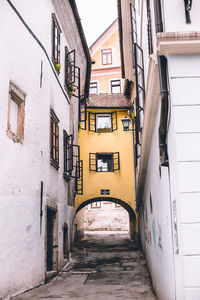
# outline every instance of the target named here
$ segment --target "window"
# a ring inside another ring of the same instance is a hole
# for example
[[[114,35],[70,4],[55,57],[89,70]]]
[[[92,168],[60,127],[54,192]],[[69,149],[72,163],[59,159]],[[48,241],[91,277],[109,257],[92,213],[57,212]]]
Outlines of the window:
[[[89,94],[98,94],[98,87],[97,82],[90,82],[90,87]]]
[[[109,131],[107,132],[111,131],[112,127],[111,118],[111,114],[105,115],[107,114],[97,114],[96,117],[96,127],[98,132]]]
[[[132,44],[132,50],[133,54],[132,58],[133,64],[133,68],[135,67],[136,61],[135,61],[136,59],[135,54],[136,56],[135,52],[135,48],[134,44],[137,44],[137,30],[136,15],[136,11],[132,4],[130,4],[131,21],[131,28]]]
[[[97,114],[95,113],[89,112],[89,131],[92,131],[100,133],[111,132],[117,130],[117,112]]]
[[[73,50],[69,52],[67,46],[65,49],[65,87],[67,90],[69,95],[74,96],[79,99],[80,99],[80,68],[76,66],[76,54],[75,50]]]
[[[112,64],[112,49],[110,48],[108,49],[104,49],[100,52],[102,52],[102,63],[103,65]]]
[[[136,11],[132,4],[130,4],[131,16],[131,25],[132,41],[133,45],[135,43],[137,43],[137,30],[136,15]]]
[[[146,1],[147,9],[147,21],[148,19],[147,27],[148,43],[148,48],[149,54],[152,54],[153,52],[152,34],[151,21],[151,17],[150,2],[149,0]]]
[[[121,93],[121,81],[119,80],[111,80],[111,93]]]
[[[73,135],[67,135],[66,131],[63,131],[63,135],[64,141],[63,140],[64,150],[64,173],[63,175],[66,180],[68,180],[71,178],[80,178],[80,148],[78,145],[74,145],[73,142]]]
[[[56,18],[55,14],[53,14],[52,17],[52,59],[56,69],[59,74],[59,69],[55,66],[58,64],[60,64],[60,38],[61,30]]]
[[[101,201],[97,201],[99,202],[92,202],[91,204],[91,208],[101,208]]]
[[[113,171],[113,158],[112,154],[97,154],[97,171],[100,172],[109,172]]]
[[[90,153],[89,156],[90,171],[103,172],[112,172],[116,171],[120,169],[119,158],[119,152],[114,152],[116,153]]]
[[[59,167],[59,125],[58,127],[59,120],[53,110],[51,109],[50,113],[51,117],[50,136],[50,161],[51,165],[53,165],[58,171]]]
[[[25,94],[21,91],[12,83],[10,83],[9,91],[8,110],[8,114],[7,133],[8,137],[14,141],[14,142],[18,142],[22,143],[23,142],[24,134],[24,112],[25,98]]]

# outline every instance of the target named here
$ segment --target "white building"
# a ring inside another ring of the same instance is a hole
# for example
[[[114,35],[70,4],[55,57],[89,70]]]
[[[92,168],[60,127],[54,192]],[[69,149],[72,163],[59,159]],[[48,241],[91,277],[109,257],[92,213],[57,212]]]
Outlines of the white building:
[[[149,269],[152,276],[153,286],[159,299],[166,300],[200,300],[200,182],[199,178],[200,168],[200,95],[199,91],[200,77],[200,2],[193,0],[170,0],[166,1],[160,0],[135,1],[135,9],[133,0],[122,1],[118,0],[121,31],[121,47],[124,57],[126,78],[132,80],[126,69],[126,63],[127,49],[131,39],[133,46],[133,54],[129,52],[129,57],[133,56],[133,66],[132,70],[135,74],[136,114],[135,124],[136,128],[136,150],[137,161],[136,165],[137,183],[137,207],[140,218],[140,226],[142,246],[146,255]],[[126,10],[127,19],[132,20],[132,26],[126,29],[124,14]],[[126,34],[128,30],[132,33],[127,38]],[[144,66],[142,60],[142,55],[144,59]]]
[[[48,0],[44,1],[36,0],[2,0],[0,4],[0,33],[1,37],[0,58],[0,159],[1,164],[0,173],[0,265],[0,298],[5,298],[41,284],[46,279],[61,268],[67,262],[73,237],[74,199],[76,177],[78,156],[72,146],[77,144],[80,99],[87,98],[90,67],[90,57],[76,6],[75,1]]]

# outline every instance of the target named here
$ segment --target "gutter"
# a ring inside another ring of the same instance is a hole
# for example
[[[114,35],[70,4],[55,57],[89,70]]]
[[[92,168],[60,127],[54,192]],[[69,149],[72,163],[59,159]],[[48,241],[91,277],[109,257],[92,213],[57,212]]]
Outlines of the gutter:
[[[123,42],[123,36],[122,19],[122,15],[121,0],[117,0],[118,10],[118,19],[119,33],[120,49],[121,65],[122,78],[125,78],[125,70],[124,59]]]
[[[75,0],[69,0],[70,5],[75,19],[80,36],[81,41],[83,48],[87,61],[86,80],[85,85],[84,94],[82,97],[83,99],[87,99],[89,95],[89,85],[91,73],[91,58],[88,47],[87,43],[83,29],[78,11]]]

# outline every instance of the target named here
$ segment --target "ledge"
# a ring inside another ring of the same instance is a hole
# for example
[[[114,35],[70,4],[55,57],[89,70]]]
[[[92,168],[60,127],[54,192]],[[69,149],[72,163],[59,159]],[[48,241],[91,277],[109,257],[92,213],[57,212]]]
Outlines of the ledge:
[[[169,32],[157,33],[157,49],[158,55],[164,55],[166,56],[170,54],[179,54],[200,53],[200,31],[191,31],[189,32]]]

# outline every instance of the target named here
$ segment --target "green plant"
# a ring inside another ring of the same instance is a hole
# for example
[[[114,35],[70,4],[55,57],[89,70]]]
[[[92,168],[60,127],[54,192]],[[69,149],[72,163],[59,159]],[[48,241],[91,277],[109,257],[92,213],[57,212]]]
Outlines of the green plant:
[[[56,65],[55,63],[55,68],[57,72],[59,72],[61,68],[61,64],[57,63]]]
[[[75,85],[71,80],[70,76],[68,74],[67,84],[67,88],[70,95],[73,95],[76,90],[77,89],[80,87],[76,86]]]

